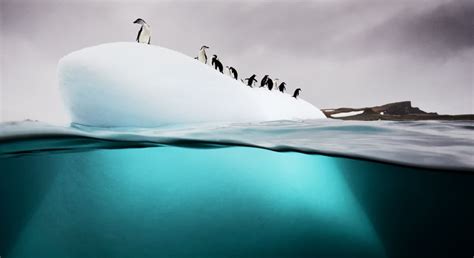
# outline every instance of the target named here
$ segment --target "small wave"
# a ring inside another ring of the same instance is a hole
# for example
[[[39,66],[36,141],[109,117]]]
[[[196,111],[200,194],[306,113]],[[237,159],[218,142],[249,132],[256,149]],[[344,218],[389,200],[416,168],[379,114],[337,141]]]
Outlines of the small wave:
[[[437,169],[464,170],[472,171],[474,167],[474,138],[470,122],[461,121],[449,122],[444,121],[402,122],[379,121],[371,122],[359,121],[315,120],[305,121],[278,121],[259,123],[217,124],[198,124],[176,125],[154,128],[98,128],[75,124],[69,127],[54,126],[39,122],[30,121],[0,124],[0,156],[18,156],[46,152],[59,152],[82,151],[97,149],[130,148],[144,147],[177,146],[189,148],[220,148],[236,146],[256,147],[281,152],[299,152],[309,154],[319,154],[367,159],[404,165]]]

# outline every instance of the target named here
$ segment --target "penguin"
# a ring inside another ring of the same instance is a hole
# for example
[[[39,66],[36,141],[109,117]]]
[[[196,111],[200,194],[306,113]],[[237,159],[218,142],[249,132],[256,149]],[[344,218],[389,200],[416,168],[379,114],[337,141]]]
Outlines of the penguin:
[[[221,62],[220,61],[216,59],[215,62],[215,69],[221,71],[219,72],[223,73],[223,66]]]
[[[247,86],[252,87],[253,87],[253,83],[258,81],[255,79],[256,75],[254,74],[250,77],[245,79],[247,82]]]
[[[274,85],[274,83],[272,79],[271,78],[267,78],[265,86],[266,85],[270,91],[271,89],[272,91],[272,89]]]
[[[233,67],[229,67],[229,70],[231,74],[234,79],[238,80],[238,74],[237,70]]]
[[[230,68],[229,66],[226,66],[224,72],[225,70],[224,74],[229,75],[227,76],[233,77],[231,73]]]
[[[213,57],[211,61],[211,65],[214,66],[215,69],[221,71],[219,72],[223,73],[223,67],[222,63],[218,60],[217,55],[213,55]]]
[[[292,97],[296,98],[295,99],[299,96],[301,91],[302,91],[301,88],[297,88],[294,92]]]
[[[212,59],[211,60],[211,66],[215,67],[213,66],[215,66],[215,62],[217,59],[217,55],[213,55]]]
[[[266,75],[261,79],[261,83],[260,88],[265,87],[267,82],[267,78],[268,79],[270,78],[268,76],[270,75]]]
[[[151,32],[150,27],[143,19],[139,18],[132,23],[136,24],[140,24],[141,26],[141,27],[138,33],[136,40],[139,43],[143,43],[150,44],[151,40]]]
[[[277,87],[279,84],[278,85],[279,79],[277,78],[275,78],[273,82],[274,82],[275,87]]]
[[[285,85],[287,84],[284,82],[283,82],[278,86],[278,90],[283,93],[284,93],[284,92],[286,89]]]
[[[208,46],[204,45],[203,45],[200,50],[198,56],[198,60],[201,62],[205,64],[207,64],[207,58],[208,60],[205,50],[209,48]]]

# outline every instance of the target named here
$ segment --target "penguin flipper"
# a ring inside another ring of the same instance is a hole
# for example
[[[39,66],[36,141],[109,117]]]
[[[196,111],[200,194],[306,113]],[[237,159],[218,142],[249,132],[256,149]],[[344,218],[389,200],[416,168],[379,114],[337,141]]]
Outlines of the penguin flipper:
[[[151,41],[151,37],[150,35],[148,42],[149,45]]]
[[[139,42],[139,38],[141,33],[142,33],[143,27],[141,27],[137,35],[136,40],[138,42]]]

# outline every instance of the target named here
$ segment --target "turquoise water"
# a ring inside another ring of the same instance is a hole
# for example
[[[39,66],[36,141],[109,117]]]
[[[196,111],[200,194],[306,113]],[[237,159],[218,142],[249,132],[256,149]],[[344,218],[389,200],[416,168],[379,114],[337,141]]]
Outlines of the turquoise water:
[[[399,164],[284,150],[275,150],[234,144],[176,141],[174,145],[140,141],[108,141],[57,133],[36,135],[29,133],[13,138],[3,137],[0,154],[0,257],[304,257],[472,257],[472,234],[474,227],[474,176],[468,169],[454,170],[405,166]]]

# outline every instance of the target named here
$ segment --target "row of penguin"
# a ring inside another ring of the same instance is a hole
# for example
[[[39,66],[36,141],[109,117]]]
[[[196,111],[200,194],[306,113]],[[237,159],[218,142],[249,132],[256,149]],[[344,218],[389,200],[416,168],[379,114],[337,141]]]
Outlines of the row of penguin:
[[[139,44],[140,43],[150,44],[151,40],[151,30],[149,26],[143,19],[139,18],[133,22],[142,26],[141,27],[138,33],[136,40]],[[271,91],[271,90],[276,89],[283,93],[286,91],[286,83],[282,81],[279,85],[277,79],[272,80],[269,75],[265,75],[260,82],[260,88],[264,87]],[[202,46],[196,59],[205,64],[208,64],[208,59],[206,51],[210,47],[206,46]],[[213,55],[211,61],[211,65],[217,70],[222,73],[224,73],[224,69],[223,65],[217,57],[217,55]],[[252,87],[258,82],[254,73],[253,75],[248,78],[242,79],[240,81],[250,87]],[[238,81],[238,74],[237,70],[233,67],[226,66],[225,73]],[[301,88],[297,88],[294,92],[292,96],[297,99],[301,91]]]

